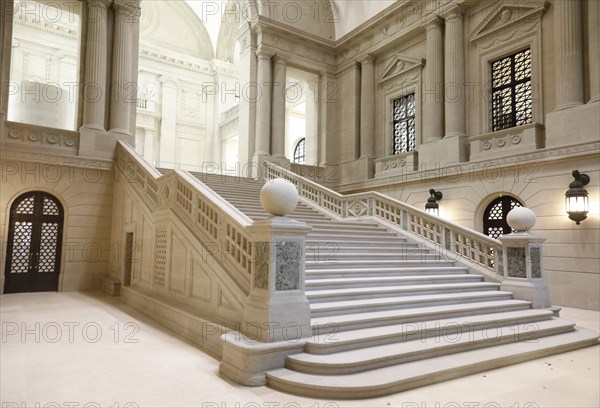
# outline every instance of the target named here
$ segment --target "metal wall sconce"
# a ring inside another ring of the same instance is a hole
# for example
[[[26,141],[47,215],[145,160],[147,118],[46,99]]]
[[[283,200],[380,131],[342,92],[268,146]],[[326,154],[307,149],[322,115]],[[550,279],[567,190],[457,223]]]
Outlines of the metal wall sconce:
[[[576,222],[577,226],[582,221],[587,218],[587,214],[589,210],[589,204],[588,193],[584,186],[590,182],[590,177],[586,174],[582,174],[577,170],[575,170],[571,173],[575,180],[569,184],[569,188],[565,194],[565,203],[566,211],[570,219]]]
[[[425,206],[425,211],[430,214],[432,215],[439,216],[439,204],[436,202],[439,201],[443,198],[443,196],[442,192],[434,190],[435,189],[430,189],[429,191],[430,195]]]

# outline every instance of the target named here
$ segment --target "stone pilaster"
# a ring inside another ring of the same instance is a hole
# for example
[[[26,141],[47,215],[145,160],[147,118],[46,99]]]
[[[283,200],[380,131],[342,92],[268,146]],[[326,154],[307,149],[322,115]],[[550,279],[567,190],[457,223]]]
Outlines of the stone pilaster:
[[[425,81],[422,92],[422,94],[425,99],[423,129],[424,127],[424,143],[440,140],[444,134],[444,100],[443,96],[444,82],[444,65],[443,20],[436,17],[426,23],[426,52]]]
[[[271,63],[272,53],[262,50],[258,50],[256,54],[257,56],[257,82],[258,90],[256,106],[256,134],[255,155],[270,155],[271,151],[270,140],[271,100],[270,96],[271,86]]]
[[[164,76],[159,79],[162,84],[162,117],[160,131],[160,139],[158,157],[160,167],[173,168],[176,161],[176,146],[177,142],[176,137],[177,99],[178,95],[178,84],[177,80]]]
[[[285,158],[285,138],[286,96],[286,69],[287,59],[278,55],[273,58],[273,66],[272,113],[271,144],[271,152],[274,157]]]
[[[559,110],[583,104],[583,53],[581,0],[560,0],[552,3],[554,7],[555,51],[555,60],[556,110]]]
[[[463,17],[461,8],[455,5],[446,15],[445,26],[445,54],[444,58],[445,68],[445,117],[445,137],[458,136],[465,136],[465,76],[463,24]]]
[[[600,43],[600,31],[599,27],[600,21],[600,2],[596,0],[588,0],[588,39],[589,43],[588,47],[589,51],[590,92],[590,98],[589,102],[595,102],[600,101],[600,55],[599,51]]]
[[[133,42],[135,37],[134,30],[137,25],[137,20],[139,12],[139,0],[114,0],[113,6],[115,13],[113,48],[112,85],[110,128],[111,132],[131,135],[130,125],[131,121],[132,105],[136,103],[135,99],[137,84],[133,70],[134,64],[133,59],[138,57],[133,54],[134,48]]]
[[[107,10],[112,0],[88,0],[87,38],[86,45],[85,83],[84,96],[83,127],[100,130],[105,130],[106,101],[107,89],[107,69],[106,64],[108,52],[107,33]]]
[[[360,117],[361,121],[360,126],[360,158],[362,159],[375,157],[375,69],[374,65],[375,59],[369,55],[359,61],[361,65],[361,82]]]

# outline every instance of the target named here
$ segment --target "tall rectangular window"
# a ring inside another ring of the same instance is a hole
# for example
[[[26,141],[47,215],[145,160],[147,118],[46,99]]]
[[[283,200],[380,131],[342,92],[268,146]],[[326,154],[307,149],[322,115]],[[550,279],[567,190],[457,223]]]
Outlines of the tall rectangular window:
[[[76,130],[77,122],[79,83],[79,62],[81,34],[81,2],[69,0],[19,0],[14,2],[13,15],[13,34],[9,91],[9,102],[7,118],[10,121],[68,130]]]
[[[415,112],[415,94],[413,93],[394,100],[392,102],[393,132],[393,142],[392,151],[394,155],[402,153],[414,151],[416,147]]]
[[[531,50],[528,49],[495,61],[491,65],[492,93],[492,130],[496,131],[526,124],[532,122],[532,111]]]

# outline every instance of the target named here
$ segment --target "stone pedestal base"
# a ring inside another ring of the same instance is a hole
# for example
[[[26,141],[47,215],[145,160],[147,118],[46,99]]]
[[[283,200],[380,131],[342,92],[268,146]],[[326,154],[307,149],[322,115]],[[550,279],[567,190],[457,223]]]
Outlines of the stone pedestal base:
[[[355,182],[361,182],[373,178],[375,171],[375,162],[373,158],[362,158],[353,161],[340,164],[340,176],[342,184],[345,184]]]
[[[438,141],[423,144],[418,147],[419,170],[430,170],[452,164],[464,162],[467,160],[467,150],[468,140],[466,136],[462,135],[458,136],[448,136]]]
[[[598,118],[598,112],[600,112],[600,101],[590,103],[552,112],[546,115],[546,147],[548,148],[597,141],[600,128]]]
[[[512,279],[508,278],[501,283],[501,290],[512,292],[515,298],[532,302],[532,307],[536,309],[543,308],[549,308],[551,305],[549,290],[543,279],[535,280]]]
[[[127,142],[132,146],[134,146],[134,136],[128,134],[112,132],[107,132],[103,130],[94,128],[82,127],[80,130],[80,136],[79,155],[85,157],[108,159],[113,160],[115,149],[117,142],[121,140]]]
[[[224,376],[240,384],[247,386],[261,386],[266,384],[265,372],[270,370],[284,367],[285,359],[288,355],[302,353],[306,341],[301,339],[294,342],[288,341],[269,343],[262,343],[244,338],[238,333],[227,333],[220,338],[223,344],[222,359],[219,368],[219,373]]]

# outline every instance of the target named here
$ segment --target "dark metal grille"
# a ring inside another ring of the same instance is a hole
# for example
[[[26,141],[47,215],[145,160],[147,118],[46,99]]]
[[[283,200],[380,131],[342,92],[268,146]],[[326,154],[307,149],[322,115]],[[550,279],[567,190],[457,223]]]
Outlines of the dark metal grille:
[[[43,215],[57,215],[57,217],[60,213],[60,211],[57,204],[53,201],[46,197],[44,197],[43,211]]]
[[[416,147],[415,114],[415,94],[413,93],[392,101],[393,119],[393,143],[392,150],[394,155],[407,152],[414,151]]]
[[[484,234],[496,239],[503,234],[508,234],[512,232],[512,230],[506,221],[507,214],[515,207],[523,207],[522,203],[513,197],[509,196],[503,196],[496,199],[489,204],[484,213]]]
[[[45,272],[54,272],[57,253],[57,244],[59,224],[57,223],[42,223],[40,248],[38,266],[38,272],[44,273]]]
[[[15,222],[13,243],[10,273],[26,273],[29,271],[30,263],[30,253],[33,223],[31,222]]]
[[[523,125],[532,122],[532,94],[531,71],[531,50],[528,49],[491,63],[492,93],[492,130],[496,131],[512,127]]]
[[[305,164],[306,158],[306,139],[302,138],[298,143],[295,148],[294,153],[294,163],[301,164]]]

